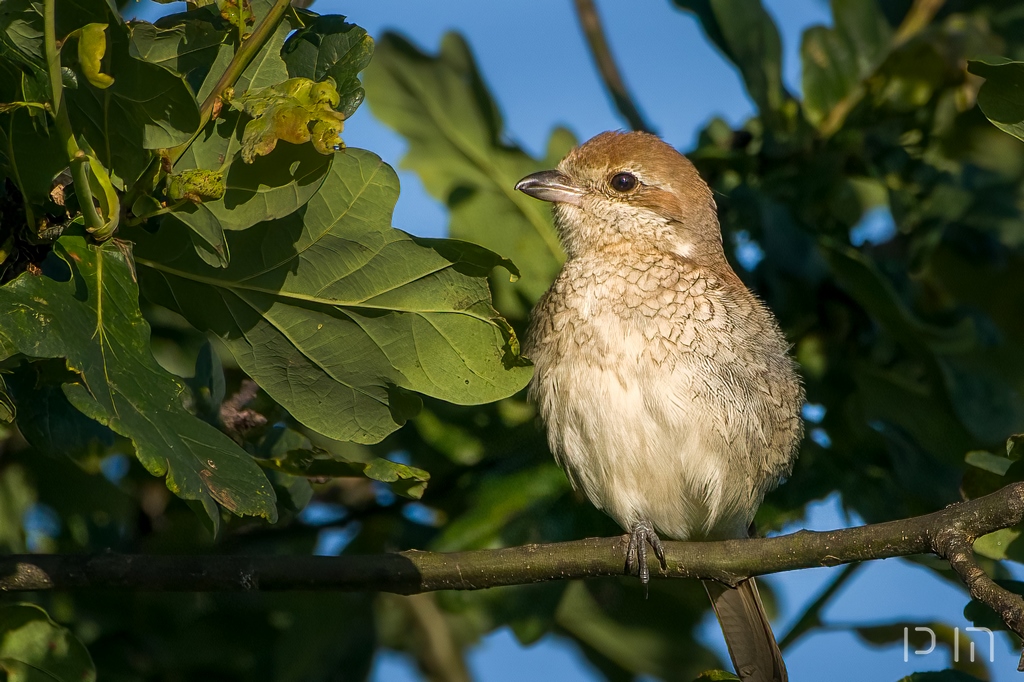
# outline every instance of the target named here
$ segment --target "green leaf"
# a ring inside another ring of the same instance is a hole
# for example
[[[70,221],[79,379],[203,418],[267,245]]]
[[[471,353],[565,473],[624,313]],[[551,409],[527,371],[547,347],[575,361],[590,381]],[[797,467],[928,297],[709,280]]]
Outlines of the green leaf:
[[[803,70],[804,113],[811,123],[819,127],[838,103],[863,88],[862,82],[877,69],[890,50],[892,30],[874,0],[832,0],[833,28],[814,26],[804,32],[801,47]]]
[[[291,36],[285,44],[282,53],[290,76],[307,78],[317,81],[329,77],[335,80],[340,98],[340,105],[336,108],[348,119],[363,101],[364,93],[357,74],[369,65],[374,49],[374,40],[360,27],[346,22],[345,17],[338,15],[318,16]]]
[[[3,47],[4,56],[15,59],[25,65],[45,70],[45,59],[43,37],[42,3],[37,0],[5,0],[0,6],[0,43]]]
[[[174,75],[183,77],[195,93],[199,101],[204,100],[223,71],[226,61],[222,64],[220,69],[214,69],[226,55],[228,61],[235,51],[229,43],[230,35],[214,8],[208,7],[161,19],[159,26],[143,22],[130,24],[130,41],[129,50],[132,57],[160,66]]]
[[[570,491],[570,485],[565,475],[555,463],[548,461],[525,470],[488,479],[476,488],[469,501],[469,509],[445,526],[440,536],[433,542],[432,547],[438,551],[451,551],[482,548],[506,545],[500,539],[503,532],[515,518],[534,518],[557,499]]]
[[[970,466],[964,473],[961,489],[963,496],[970,500],[992,493],[1014,481],[1024,480],[1024,462],[1019,461],[1019,454],[1014,452],[1007,456],[998,455],[983,451],[970,451],[965,457],[965,462]]]
[[[180,229],[179,222],[192,229],[197,238],[195,247],[205,262],[216,267],[226,266],[231,259],[224,235],[225,230],[244,230],[260,222],[287,216],[303,206],[321,187],[334,157],[319,153],[310,145],[281,145],[268,155],[255,158],[251,164],[245,163],[241,156],[243,130],[247,119],[240,111],[225,111],[220,118],[211,122],[175,165],[175,173],[182,174],[194,169],[224,173],[224,195],[220,198],[181,205],[163,223],[164,229]]]
[[[168,198],[174,201],[185,199],[198,203],[209,200],[215,200],[223,197],[225,190],[223,172],[201,169],[189,169],[168,176],[167,194]]]
[[[287,80],[289,76],[285,63],[281,56],[281,52],[286,39],[293,29],[287,21],[282,21],[253,60],[236,81],[234,85],[235,94],[240,94],[248,90],[268,87]]]
[[[1015,461],[1006,456],[996,455],[983,451],[971,451],[964,457],[967,464],[998,475],[1004,476]]]
[[[32,604],[14,604],[0,608],[0,669],[7,673],[6,679],[10,682],[93,682],[97,679],[94,664],[84,645],[65,628],[51,620],[44,610]]]
[[[13,399],[10,394],[9,388],[6,381],[2,375],[0,375],[0,423],[8,424],[14,421],[16,414],[16,407]]]
[[[83,73],[91,84],[100,89],[105,89],[111,86],[115,80],[109,75],[102,73],[102,67],[101,63],[107,49],[106,30],[108,24],[91,23],[81,28],[78,40],[78,58]]]
[[[113,186],[111,179],[107,171],[95,156],[89,155],[87,161],[87,175],[92,196],[99,205],[98,214],[104,222],[100,228],[89,227],[89,231],[95,239],[101,241],[111,237],[119,224],[120,214],[120,202],[119,197]]]
[[[103,91],[85,82],[80,83],[78,89],[65,89],[72,124],[77,133],[84,136],[104,166],[126,184],[135,183],[149,163],[152,154],[149,150],[169,148],[188,141],[199,126],[199,111],[191,90],[181,77],[155,65],[131,56],[129,46],[130,40],[128,30],[119,17],[108,15],[109,57],[109,71],[116,81]]]
[[[309,146],[283,145],[265,158],[258,158],[248,165],[241,159],[242,137],[246,117],[236,111],[226,111],[218,120],[211,122],[175,165],[176,174],[192,168],[224,172],[224,196],[214,201],[203,201],[203,207],[227,230],[243,230],[265,220],[271,220],[289,215],[303,205],[320,189],[334,156],[319,154]]]
[[[991,559],[999,560],[1008,559],[1019,561],[1022,555],[1021,547],[1014,547],[1021,534],[1021,529],[1005,528],[994,532],[977,539],[973,546],[975,552]]]
[[[247,28],[254,23],[255,18],[251,5],[250,0],[219,0],[217,4],[220,8],[221,16],[234,26],[238,28],[242,37],[247,37],[250,32]]]
[[[415,417],[414,422],[417,431],[423,441],[444,454],[454,462],[467,466],[471,466],[479,462],[485,456],[485,447],[484,443],[467,430],[454,423],[444,421],[432,412],[428,410],[423,410]]]
[[[279,509],[283,512],[297,513],[307,506],[313,495],[312,485],[304,475],[292,475],[270,465],[271,461],[286,458],[289,452],[295,450],[310,450],[312,446],[308,438],[304,435],[282,424],[276,424],[270,428],[256,448],[257,461],[262,465],[275,490]],[[197,379],[199,376],[200,362],[197,360]]]
[[[26,513],[37,500],[37,494],[24,467],[18,464],[7,463],[0,471],[0,523],[0,551],[7,553],[22,553],[26,551],[26,541],[23,521]]]
[[[525,315],[520,296],[531,302],[541,296],[558,271],[565,256],[552,225],[549,206],[516,192],[513,187],[523,176],[551,165],[534,159],[504,141],[500,116],[484,85],[465,42],[453,33],[444,37],[439,56],[426,56],[398,35],[387,34],[381,39],[364,79],[369,103],[376,117],[400,133],[410,145],[402,164],[418,173],[430,193],[447,204],[451,215],[450,236],[471,241],[503,254],[516,253],[524,277],[514,285],[495,277],[493,284],[500,309]]]
[[[104,457],[117,440],[116,436],[110,429],[85,415],[73,406],[62,389],[63,384],[77,380],[76,375],[69,371],[63,360],[46,360],[24,364],[11,373],[9,384],[12,395],[18,407],[18,426],[26,440],[40,451],[54,457],[69,457],[88,468],[95,470],[91,464]]]
[[[737,681],[740,679],[734,674],[726,671],[718,670],[710,670],[704,672],[692,682],[726,682]]]
[[[684,581],[652,581],[650,585],[650,600],[644,600],[644,590],[637,580],[623,580],[617,585],[598,590],[598,585],[576,580],[567,586],[556,613],[558,628],[572,635],[590,659],[611,679],[630,680],[643,676],[667,680],[690,680],[700,672],[716,664],[714,657],[694,641],[692,633],[707,601],[706,594],[700,585],[688,584]],[[770,599],[770,592],[761,586],[762,597]]]
[[[225,435],[187,412],[180,401],[184,386],[155,362],[150,349],[149,328],[138,309],[138,291],[128,259],[113,239],[100,246],[89,245],[81,235],[65,233],[56,244],[46,268],[64,272],[63,282],[49,276],[26,273],[0,289],[0,350],[6,356],[18,353],[37,358],[66,358],[69,369],[80,377],[63,385],[64,394],[79,411],[133,441],[138,458],[152,475],[165,476],[168,488],[183,499],[200,501],[213,519],[220,518],[214,500],[236,514],[252,514],[275,520],[274,496],[265,477],[250,456]]]
[[[978,92],[977,101],[983,113],[997,128],[1024,141],[1024,62],[1014,61],[999,57],[982,58],[968,61],[968,71],[986,79]]]
[[[320,450],[298,449],[288,451],[282,455],[259,461],[266,468],[295,476],[310,477],[365,477],[390,484],[396,493],[409,498],[418,499],[422,497],[430,477],[429,473],[421,469],[379,458],[374,458],[366,462],[345,460],[334,454]]]
[[[220,409],[226,395],[226,383],[222,363],[211,342],[207,341],[200,349],[195,366],[193,379],[186,380],[196,401],[196,408],[197,414],[209,422],[215,424],[220,423]]]
[[[18,188],[29,207],[44,207],[52,203],[50,193],[54,177],[68,165],[66,148],[47,126],[50,116],[41,108],[50,98],[48,77],[43,69],[28,65],[19,65],[0,58],[0,102],[14,103],[0,106],[3,111],[0,115],[0,175],[7,176]],[[33,103],[39,106],[23,107],[17,103]],[[25,215],[27,221],[32,222],[30,213],[37,213],[33,211]],[[33,231],[39,228],[36,224],[31,226]]]
[[[770,121],[779,119],[777,115],[790,97],[784,88],[781,72],[782,53],[780,36],[774,22],[759,0],[673,0],[674,4],[681,9],[694,13],[699,19],[708,37],[739,70],[748,92],[765,118]]]
[[[149,298],[181,313],[197,328],[218,334],[233,354],[240,367],[300,422],[333,439],[375,443],[399,426],[419,408],[410,390],[460,404],[491,402],[522,389],[531,373],[518,356],[518,342],[491,306],[485,278],[490,269],[505,262],[480,247],[453,241],[417,239],[390,227],[390,215],[399,190],[395,173],[374,154],[354,149],[338,155],[320,191],[299,212],[231,234],[232,263],[225,269],[210,268],[166,226],[155,235],[137,233],[136,254],[144,291]]]

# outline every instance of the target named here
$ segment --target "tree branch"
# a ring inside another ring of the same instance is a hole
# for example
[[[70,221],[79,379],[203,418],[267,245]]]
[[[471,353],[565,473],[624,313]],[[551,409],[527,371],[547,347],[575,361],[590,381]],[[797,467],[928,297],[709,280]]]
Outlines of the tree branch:
[[[340,590],[349,591],[378,591],[411,594],[447,589],[468,590],[558,580],[622,575],[626,536],[497,549],[446,553],[410,550],[398,553],[328,557],[304,556],[268,556],[50,555],[11,555],[0,558],[0,592],[64,589],[106,589],[166,591]],[[972,555],[974,539],[1024,521],[1024,482],[1016,482],[984,497],[952,505],[935,513],[908,519],[827,532],[800,531],[786,536],[712,542],[664,542],[668,569],[663,571],[651,556],[651,574],[668,577],[710,579],[733,585],[746,577],[820,566],[832,566],[868,560],[932,553],[948,561],[967,586],[972,596],[995,610],[1011,630],[1024,639],[1024,599],[999,586],[983,572]]]
[[[646,123],[630,95],[619,70],[612,56],[593,0],[575,0],[576,12],[589,47],[603,82],[620,114],[625,118],[633,130],[654,132],[653,128]]]

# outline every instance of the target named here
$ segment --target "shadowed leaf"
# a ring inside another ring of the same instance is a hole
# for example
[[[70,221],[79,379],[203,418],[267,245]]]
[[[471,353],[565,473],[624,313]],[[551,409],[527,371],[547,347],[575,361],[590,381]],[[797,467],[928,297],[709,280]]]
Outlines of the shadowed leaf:
[[[1008,60],[1004,58],[995,57],[968,61],[968,71],[986,79],[978,93],[978,104],[985,116],[996,126],[1005,132],[1024,141],[1024,62]]]
[[[0,670],[5,671],[8,682],[94,682],[97,678],[93,662],[86,648],[70,631],[51,620],[44,610],[34,604],[15,604],[0,607]]]
[[[289,38],[282,51],[290,76],[308,78],[318,82],[327,77],[334,78],[341,101],[336,108],[346,118],[350,117],[363,101],[364,93],[357,74],[367,67],[373,54],[374,40],[360,27],[346,22],[342,15],[318,16]]]
[[[64,269],[68,278],[63,282],[45,275],[24,274],[0,290],[0,349],[5,357],[18,353],[35,358],[65,358],[69,369],[80,376],[77,381],[63,383],[64,394],[78,410],[133,442],[139,459],[151,474],[166,477],[167,488],[184,499],[200,501],[212,519],[220,519],[214,500],[233,512],[276,518],[273,491],[253,459],[225,435],[185,411],[180,398],[185,386],[156,363],[149,348],[149,328],[139,312],[137,287],[125,255],[112,240],[101,246],[88,245],[82,236],[66,234],[58,241],[52,260],[54,270]]]
[[[801,45],[803,76],[804,112],[813,125],[820,125],[839,102],[863,87],[862,82],[878,67],[890,48],[892,31],[874,0],[832,0],[832,12],[835,19],[834,27],[814,26],[805,31]]]
[[[342,477],[365,477],[390,484],[392,489],[398,494],[414,499],[421,499],[430,477],[429,473],[421,469],[379,458],[374,458],[366,462],[345,460],[331,453],[306,449],[290,450],[282,455],[259,461],[266,468],[295,476],[314,478],[325,477],[331,478]]]

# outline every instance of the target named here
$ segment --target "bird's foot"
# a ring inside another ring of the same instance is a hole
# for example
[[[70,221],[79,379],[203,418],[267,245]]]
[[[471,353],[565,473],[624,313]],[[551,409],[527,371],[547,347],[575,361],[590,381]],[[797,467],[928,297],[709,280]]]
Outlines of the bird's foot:
[[[628,536],[628,544],[626,552],[626,562],[625,566],[627,574],[637,574],[646,589],[650,576],[647,560],[647,543],[651,545],[663,569],[667,569],[667,563],[665,558],[664,547],[651,522],[646,520],[642,520],[634,524]]]

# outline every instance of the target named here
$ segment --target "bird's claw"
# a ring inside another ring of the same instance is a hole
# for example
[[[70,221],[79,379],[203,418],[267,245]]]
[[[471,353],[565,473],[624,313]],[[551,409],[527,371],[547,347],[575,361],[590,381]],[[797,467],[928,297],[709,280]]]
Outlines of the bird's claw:
[[[650,574],[647,559],[647,545],[650,544],[663,569],[668,569],[662,542],[649,521],[638,521],[632,528],[628,536],[628,544],[626,552],[626,574],[637,574],[645,588],[649,582]]]

